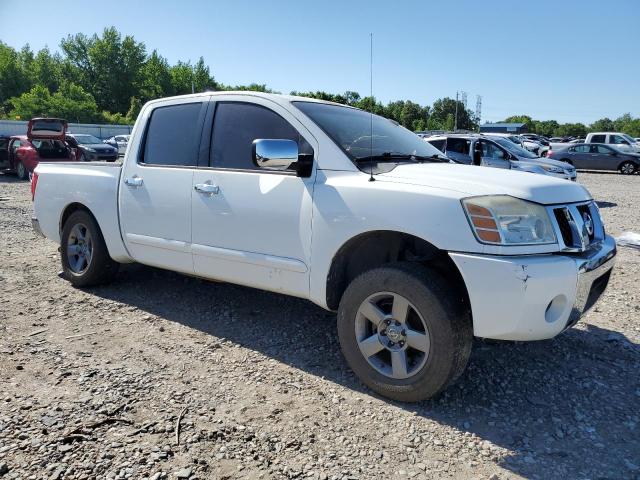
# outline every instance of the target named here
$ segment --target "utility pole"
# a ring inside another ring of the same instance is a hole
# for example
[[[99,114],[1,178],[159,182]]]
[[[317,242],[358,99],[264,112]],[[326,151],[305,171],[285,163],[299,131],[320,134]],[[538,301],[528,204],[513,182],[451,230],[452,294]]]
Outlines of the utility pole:
[[[454,132],[457,131],[458,112],[458,98],[459,94],[457,90],[456,95],[455,112],[454,131]]]

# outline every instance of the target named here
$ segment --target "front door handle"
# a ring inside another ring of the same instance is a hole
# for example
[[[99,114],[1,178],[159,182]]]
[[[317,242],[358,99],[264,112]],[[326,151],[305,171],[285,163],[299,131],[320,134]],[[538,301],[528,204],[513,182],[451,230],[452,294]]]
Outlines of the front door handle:
[[[134,177],[129,178],[125,178],[124,183],[129,186],[134,187],[139,187],[143,185],[143,180],[142,178],[137,176],[137,175],[132,176]]]
[[[219,186],[215,185],[211,183],[204,183],[202,184],[196,184],[195,183],[194,188],[197,192],[211,196],[211,195],[215,195],[219,194],[220,190]]]

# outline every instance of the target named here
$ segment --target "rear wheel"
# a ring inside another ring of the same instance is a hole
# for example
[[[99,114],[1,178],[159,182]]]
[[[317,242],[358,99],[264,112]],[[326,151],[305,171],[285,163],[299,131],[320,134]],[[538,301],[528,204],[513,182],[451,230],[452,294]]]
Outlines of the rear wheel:
[[[634,163],[630,161],[626,161],[621,164],[619,168],[620,173],[628,175],[634,174],[636,171],[637,167]]]
[[[338,331],[341,347],[348,364],[366,385],[384,396],[401,401],[419,401],[436,395],[457,379],[466,367],[471,349],[473,335],[470,317],[462,307],[458,297],[441,275],[426,267],[410,263],[395,263],[368,271],[353,280],[345,292],[340,304],[338,316]]]
[[[17,165],[16,166],[16,173],[19,179],[23,180],[27,180],[29,175],[28,169],[27,169],[21,161],[18,161]]]
[[[80,210],[71,214],[64,224],[61,237],[61,262],[65,278],[75,286],[80,287],[90,286],[110,282],[117,272],[119,264],[110,258],[103,236],[95,219],[86,211]]]

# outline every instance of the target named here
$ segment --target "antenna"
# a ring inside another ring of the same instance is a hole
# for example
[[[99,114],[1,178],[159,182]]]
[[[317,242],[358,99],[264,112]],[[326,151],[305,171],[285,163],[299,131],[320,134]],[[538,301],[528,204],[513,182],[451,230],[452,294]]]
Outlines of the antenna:
[[[370,33],[370,97],[371,101],[370,106],[370,175],[369,182],[375,181],[373,174],[373,104],[374,100],[373,93],[373,33]]]

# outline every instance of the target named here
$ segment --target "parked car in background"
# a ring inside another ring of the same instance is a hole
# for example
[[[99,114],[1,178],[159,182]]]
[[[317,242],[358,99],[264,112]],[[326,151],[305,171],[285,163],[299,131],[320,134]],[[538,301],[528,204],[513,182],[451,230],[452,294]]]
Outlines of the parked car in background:
[[[618,132],[596,132],[592,133],[589,133],[583,143],[598,143],[607,144],[615,146],[618,150],[622,151],[640,153],[640,145],[635,140],[635,139],[624,133]]]
[[[417,401],[437,395],[464,373],[475,337],[528,341],[552,338],[574,325],[605,291],[615,261],[616,241],[606,233],[595,201],[584,186],[555,178],[443,162],[442,153],[394,121],[354,108],[307,98],[251,92],[212,92],[151,101],[141,109],[123,164],[39,165],[34,178],[34,230],[59,244],[64,278],[79,288],[113,280],[120,264],[133,262],[303,298],[337,314],[337,339],[348,365],[372,390],[399,401]],[[143,295],[158,294],[149,287]]]
[[[430,137],[426,141],[443,152],[449,158],[455,162],[464,164],[518,170],[525,172],[547,175],[575,181],[576,177],[575,168],[567,164],[553,160],[542,159],[514,143],[505,136],[493,134],[449,134],[440,136]]]
[[[623,174],[635,174],[640,168],[640,154],[620,151],[614,146],[598,143],[592,144],[582,143],[569,146],[565,149],[550,152],[549,157],[555,159],[568,163],[580,169],[603,170],[616,170]]]
[[[7,142],[6,153],[0,156],[0,168],[15,172],[20,179],[26,180],[40,162],[68,161],[75,160],[75,153],[64,140],[67,127],[66,120],[54,118],[34,118],[28,122],[27,135],[11,136]]]
[[[79,161],[107,161],[112,162],[118,159],[118,149],[110,145],[105,144],[102,140],[92,135],[86,134],[67,134],[66,137],[67,142],[76,150],[76,155]]]
[[[105,143],[113,147],[118,149],[118,155],[124,155],[129,141],[130,135],[117,135],[109,138],[103,141]]]
[[[530,139],[518,134],[492,133],[485,133],[485,135],[492,135],[495,137],[502,137],[507,139],[514,143],[522,148],[531,152],[537,157],[544,157],[549,148],[544,146],[540,143],[534,140]]]

